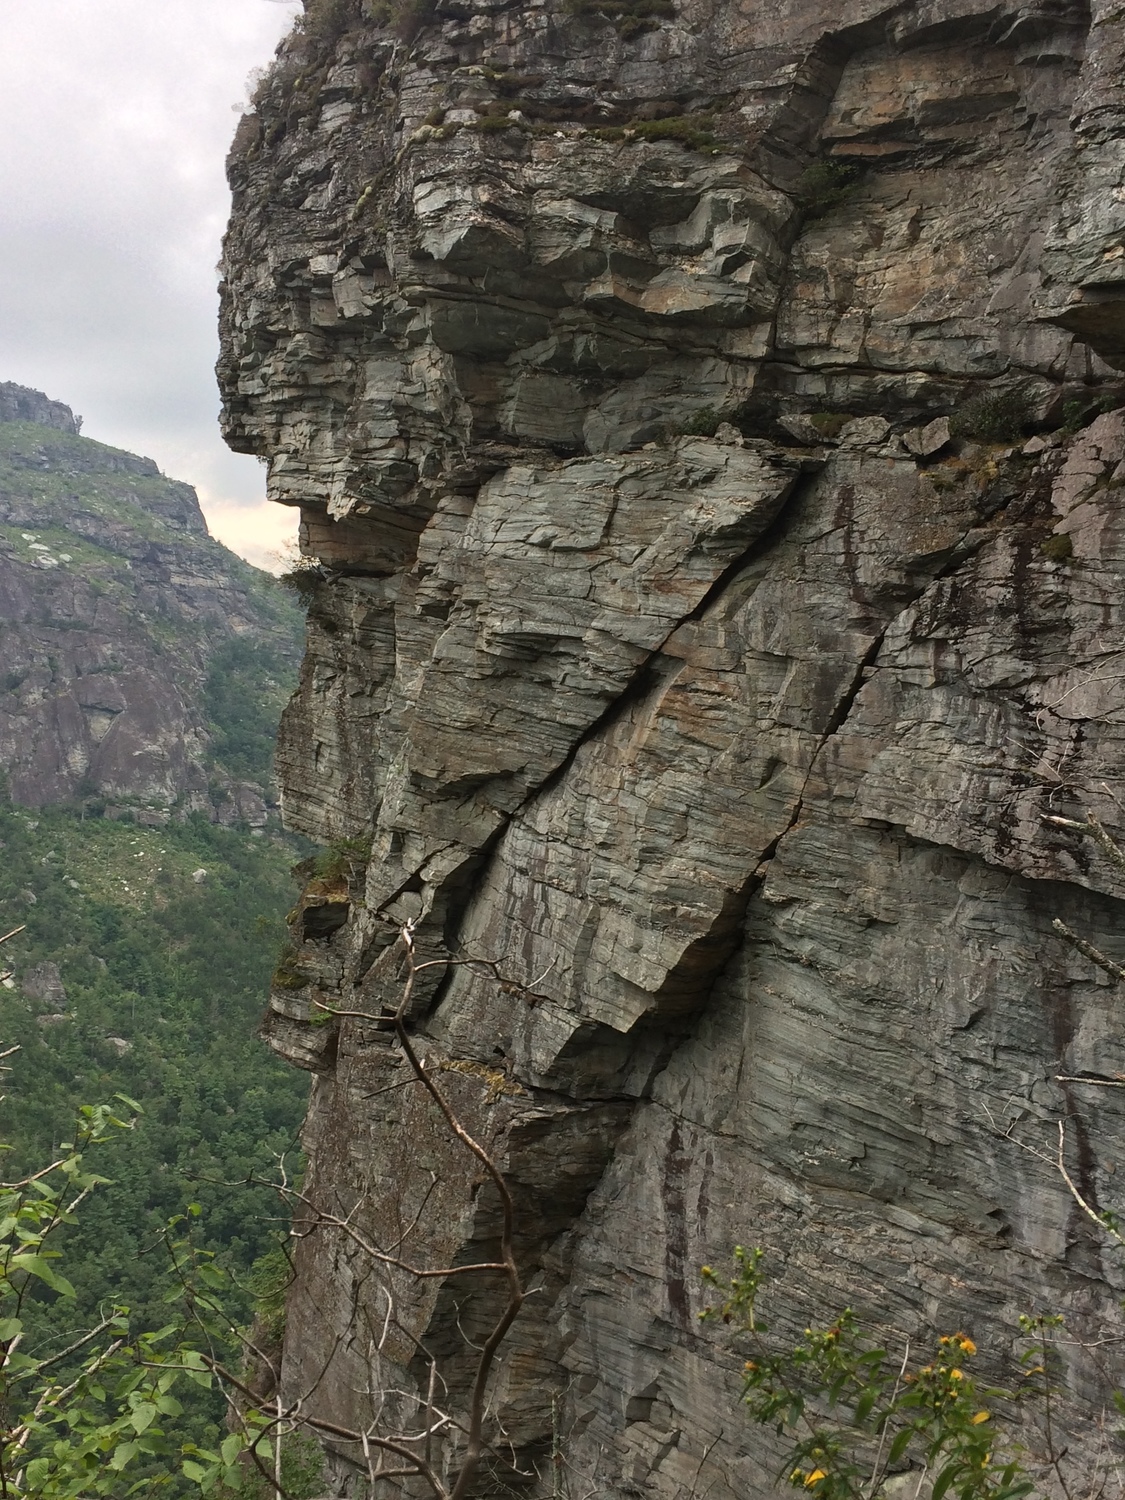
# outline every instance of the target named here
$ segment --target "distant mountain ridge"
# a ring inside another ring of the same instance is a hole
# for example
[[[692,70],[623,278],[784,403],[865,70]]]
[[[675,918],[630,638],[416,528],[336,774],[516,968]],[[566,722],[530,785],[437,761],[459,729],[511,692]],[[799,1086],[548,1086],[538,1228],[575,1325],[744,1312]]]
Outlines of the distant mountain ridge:
[[[0,760],[15,802],[33,806],[80,800],[114,817],[128,810],[145,823],[198,811],[218,821],[265,823],[270,793],[270,758],[275,723],[297,672],[302,616],[269,576],[253,568],[210,537],[193,487],[164,477],[154,462],[80,436],[80,421],[68,407],[35,390],[0,383]]]

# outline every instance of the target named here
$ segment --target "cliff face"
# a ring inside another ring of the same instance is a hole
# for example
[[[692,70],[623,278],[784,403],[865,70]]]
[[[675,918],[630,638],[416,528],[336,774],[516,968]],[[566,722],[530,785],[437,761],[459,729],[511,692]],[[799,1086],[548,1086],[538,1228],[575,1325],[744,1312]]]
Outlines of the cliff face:
[[[241,124],[230,163],[236,206],[226,249],[221,374],[231,444],[268,458],[273,498],[302,507],[304,550],[320,562],[301,686],[283,724],[284,805],[291,825],[316,839],[370,838],[371,860],[326,921],[322,893],[294,916],[299,966],[272,999],[272,1044],[312,1074],[310,1192],[391,1243],[439,1181],[409,1240],[415,1260],[469,1253],[491,1233],[488,1205],[408,1088],[387,1034],[358,1019],[309,1024],[312,1000],[375,1014],[396,992],[380,953],[411,918],[424,956],[482,954],[536,993],[531,1001],[469,968],[431,969],[414,1017],[430,1056],[500,1070],[510,1089],[449,1073],[460,1107],[505,1158],[519,1197],[521,1247],[539,1292],[521,1316],[493,1401],[521,1461],[541,1461],[556,1428],[574,1494],[757,1497],[773,1483],[772,1438],[745,1425],[729,1350],[696,1322],[699,1266],[743,1242],[770,1250],[781,1327],[851,1305],[915,1339],[964,1325],[989,1349],[1008,1350],[1019,1311],[1056,1308],[1082,1338],[1113,1322],[1121,1277],[1055,1170],[1010,1137],[1044,1148],[1064,1116],[1089,1201],[1112,1206],[1123,1126],[1117,1091],[1057,1079],[1125,1074],[1116,990],[1051,930],[1059,916],[1111,954],[1123,954],[1121,872],[1044,816],[1096,814],[1121,833],[1125,427],[1125,12],[1104,2],[951,0],[577,5],[444,0],[413,41],[314,5]],[[386,1308],[347,1239],[304,1241],[290,1311],[286,1383],[343,1426],[362,1425],[377,1391],[401,1385],[410,1341],[378,1343]],[[442,1349],[458,1400],[458,1313],[449,1291],[400,1289],[412,1333]],[[1078,1347],[1065,1354],[1072,1451],[1096,1451],[1093,1366]]]
[[[258,699],[267,720],[274,699],[282,699],[294,652],[297,612],[265,578],[210,538],[193,488],[164,478],[153,461],[82,438],[70,409],[33,391],[10,384],[0,385],[0,755],[15,800],[31,806],[85,798],[156,821],[172,811],[201,810],[221,819],[265,822],[269,765],[224,753],[239,732],[229,713],[229,678],[253,662],[259,681],[245,696],[234,717],[252,720]]]

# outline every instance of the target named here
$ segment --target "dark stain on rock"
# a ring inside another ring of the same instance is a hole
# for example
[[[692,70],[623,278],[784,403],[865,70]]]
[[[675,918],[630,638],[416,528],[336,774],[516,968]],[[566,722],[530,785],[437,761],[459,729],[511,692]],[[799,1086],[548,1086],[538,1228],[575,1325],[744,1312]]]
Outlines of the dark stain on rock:
[[[690,1325],[690,1311],[686,1281],[687,1257],[686,1186],[690,1160],[683,1150],[681,1121],[673,1117],[661,1181],[661,1193],[664,1216],[665,1254],[665,1285],[669,1307],[675,1321],[685,1328]]]

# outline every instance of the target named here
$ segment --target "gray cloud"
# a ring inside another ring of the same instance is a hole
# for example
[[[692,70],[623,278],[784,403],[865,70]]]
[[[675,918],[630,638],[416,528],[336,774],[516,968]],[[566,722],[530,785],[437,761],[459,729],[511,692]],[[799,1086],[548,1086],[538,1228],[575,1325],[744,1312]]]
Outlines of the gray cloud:
[[[12,0],[0,0],[0,188],[0,377],[43,389],[84,415],[86,435],[154,457],[167,473],[196,484],[216,534],[259,562],[292,526],[288,511],[265,505],[262,471],[254,460],[228,453],[218,436],[213,366],[216,354],[216,262],[229,204],[222,166],[251,68],[265,66],[299,6],[298,0]]]

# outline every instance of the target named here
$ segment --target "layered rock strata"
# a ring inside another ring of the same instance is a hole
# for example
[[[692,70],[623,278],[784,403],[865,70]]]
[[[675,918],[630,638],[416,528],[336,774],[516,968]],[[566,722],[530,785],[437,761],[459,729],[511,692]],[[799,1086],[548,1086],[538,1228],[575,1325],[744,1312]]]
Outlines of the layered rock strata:
[[[465,1118],[504,1160],[517,1200],[520,1251],[536,1294],[518,1320],[491,1397],[496,1439],[530,1489],[578,1495],[747,1498],[770,1492],[778,1452],[737,1408],[737,1356],[699,1321],[699,1268],[740,1243],[766,1246],[778,1281],[770,1301],[781,1329],[852,1304],[899,1342],[965,1326],[1000,1366],[1021,1311],[1061,1310],[1080,1342],[1114,1327],[1122,1274],[1042,1150],[1066,1119],[1075,1178],[1091,1205],[1112,1205],[1123,1127],[1116,1079],[1125,1069],[1117,990],[1051,928],[1057,916],[1121,958],[1122,876],[1092,845],[1045,818],[1095,813],[1121,834],[1125,428],[1125,18],[1108,4],[965,0],[597,7],[440,0],[431,20],[381,28],[356,9],[311,4],[240,126],[230,164],[236,206],[225,252],[221,374],[228,441],[269,461],[272,498],[300,507],[311,600],[304,677],[283,725],[284,806],[292,828],[353,851],[292,913],[294,944],[266,1018],[271,1044],[314,1075],[307,1133],[311,1199],[422,1265],[477,1258],[496,1236],[495,1206],[418,1094],[381,1016],[399,995],[389,944],[407,921],[429,961],[410,1022]],[[347,1235],[322,1227],[300,1243],[283,1382],[329,1422],[357,1431],[419,1375],[421,1349],[438,1351],[454,1409],[494,1291],[392,1276],[389,1291]],[[1102,1450],[1097,1362],[1076,1342],[1065,1349],[1062,1427],[1087,1468]],[[337,1494],[363,1466],[356,1445],[330,1449]],[[497,973],[443,960],[486,957]]]

